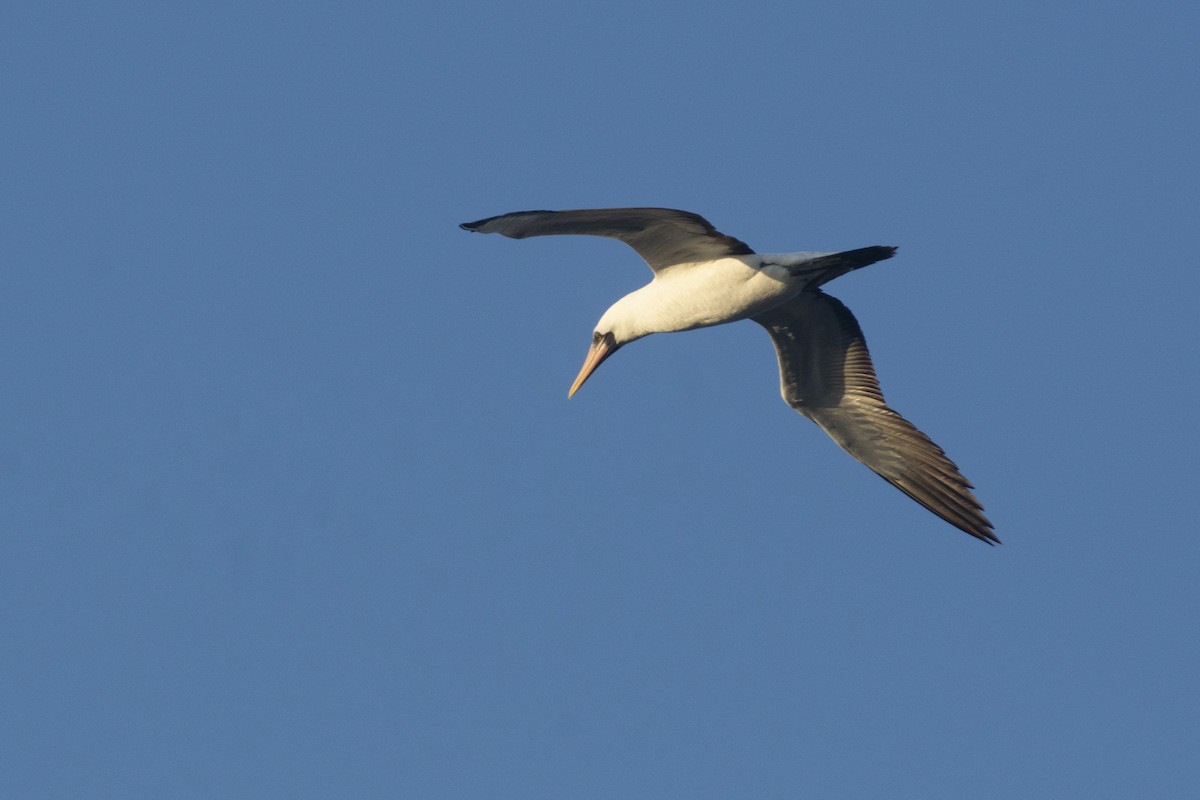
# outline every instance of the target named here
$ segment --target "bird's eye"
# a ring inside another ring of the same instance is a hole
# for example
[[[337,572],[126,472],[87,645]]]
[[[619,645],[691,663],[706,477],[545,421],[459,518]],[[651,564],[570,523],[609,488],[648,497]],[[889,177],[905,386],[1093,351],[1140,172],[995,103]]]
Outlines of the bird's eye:
[[[595,331],[593,337],[593,344],[599,343],[605,336],[599,331]]]

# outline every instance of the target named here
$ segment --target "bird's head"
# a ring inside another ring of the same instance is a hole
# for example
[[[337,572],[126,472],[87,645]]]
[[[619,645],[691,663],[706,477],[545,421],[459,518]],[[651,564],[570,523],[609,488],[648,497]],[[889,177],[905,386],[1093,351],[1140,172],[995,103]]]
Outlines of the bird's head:
[[[567,396],[572,397],[600,364],[620,348],[655,331],[652,327],[647,327],[646,320],[644,290],[640,290],[624,297],[607,310],[597,323],[585,361]]]

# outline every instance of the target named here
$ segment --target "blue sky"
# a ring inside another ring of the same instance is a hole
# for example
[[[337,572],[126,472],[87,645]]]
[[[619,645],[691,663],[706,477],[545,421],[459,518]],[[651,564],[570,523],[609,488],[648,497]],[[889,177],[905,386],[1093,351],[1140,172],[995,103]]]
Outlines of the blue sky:
[[[6,797],[236,798],[1185,797],[1198,787],[1196,428],[1200,99],[1194,3],[730,3],[416,3],[8,3],[0,13],[0,343],[5,379],[0,386],[0,794]],[[464,234],[456,224],[517,209],[652,205],[692,209],[762,252],[899,245],[898,256],[829,285],[863,324],[889,402],[942,444],[973,481],[1005,545],[991,549],[946,525],[870,474],[780,401],[771,342],[752,322],[642,340],[606,362],[572,401],[565,396],[603,309],[650,276],[633,252],[606,239],[560,237],[522,241]]]

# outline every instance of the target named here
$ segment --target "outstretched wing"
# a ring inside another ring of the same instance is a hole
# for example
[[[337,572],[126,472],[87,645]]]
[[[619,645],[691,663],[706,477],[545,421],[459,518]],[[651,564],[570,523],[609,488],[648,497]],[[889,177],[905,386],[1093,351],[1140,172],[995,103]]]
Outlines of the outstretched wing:
[[[516,239],[545,235],[592,235],[618,239],[633,248],[655,272],[675,264],[713,260],[729,256],[753,254],[753,250],[738,239],[719,233],[704,217],[685,211],[660,208],[616,208],[557,211],[529,211],[515,212],[460,225],[465,230],[483,233],[498,233]]]
[[[841,302],[817,289],[801,292],[794,300],[753,318],[770,332],[779,360],[782,395],[788,404],[823,428],[842,448],[894,486],[947,522],[988,543],[1000,543],[971,490],[972,486],[940,447],[885,403],[861,329],[851,312]]]

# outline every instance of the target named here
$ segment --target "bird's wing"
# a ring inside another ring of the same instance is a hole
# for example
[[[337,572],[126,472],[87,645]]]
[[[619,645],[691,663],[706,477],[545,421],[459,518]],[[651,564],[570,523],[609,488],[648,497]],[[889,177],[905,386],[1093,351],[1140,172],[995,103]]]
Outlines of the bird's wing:
[[[753,318],[771,334],[779,359],[782,395],[788,404],[823,428],[842,448],[894,486],[947,522],[987,543],[999,543],[972,490],[972,486],[940,447],[885,403],[861,329],[851,312],[840,301],[818,290],[808,290],[783,305]]]
[[[728,256],[753,254],[753,250],[738,239],[719,233],[704,217],[685,211],[660,208],[616,208],[557,211],[529,211],[515,212],[460,225],[465,230],[483,233],[498,233],[516,239],[544,235],[593,235],[618,239],[633,248],[655,272],[675,264],[714,260]]]

